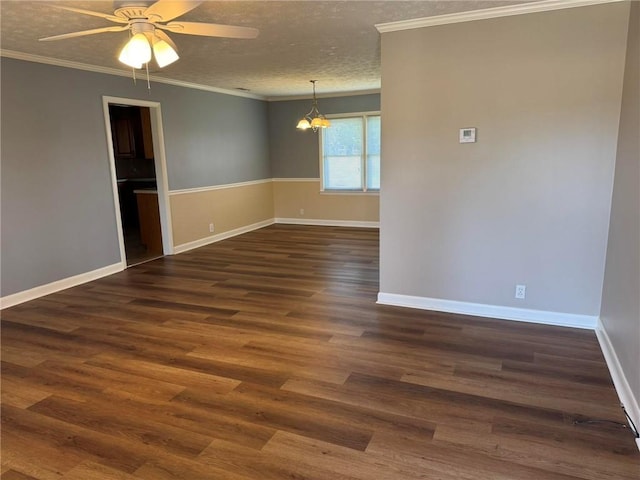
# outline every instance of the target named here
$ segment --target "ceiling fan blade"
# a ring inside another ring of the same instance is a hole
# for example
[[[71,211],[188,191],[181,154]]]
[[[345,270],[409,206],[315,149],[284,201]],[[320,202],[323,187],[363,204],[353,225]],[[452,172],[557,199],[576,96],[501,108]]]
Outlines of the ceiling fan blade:
[[[166,22],[178,17],[188,12],[204,2],[200,0],[158,0],[144,11],[144,15],[151,20],[155,22]]]
[[[95,34],[110,32],[117,32],[127,30],[130,26],[126,25],[124,26],[116,26],[106,27],[89,30],[75,32],[42,38],[38,41],[49,41],[58,40],[77,37]]]
[[[176,51],[178,50],[177,47],[170,37],[164,32],[160,29],[156,28],[154,32],[155,35],[162,40],[163,40],[167,43]]]
[[[256,38],[259,33],[258,29],[247,27],[191,22],[185,22],[179,21],[169,23],[165,25],[155,25],[158,27],[174,33],[215,37],[221,37],[245,39],[249,39]]]
[[[128,23],[128,19],[122,18],[109,14],[71,7],[62,6],[54,5],[49,5],[54,8],[55,8],[74,12],[98,17],[114,22],[119,23]]]

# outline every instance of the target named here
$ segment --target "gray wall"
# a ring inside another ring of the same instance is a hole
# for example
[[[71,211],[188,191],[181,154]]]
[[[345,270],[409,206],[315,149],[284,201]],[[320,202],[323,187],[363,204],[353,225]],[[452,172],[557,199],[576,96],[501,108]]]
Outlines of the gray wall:
[[[629,4],[618,3],[387,33],[382,35],[382,81],[383,89],[381,229],[381,292],[597,316],[600,308],[619,115]],[[464,127],[478,127],[478,143],[458,144],[458,129]],[[514,284],[527,284],[527,300],[514,300]]]
[[[267,103],[245,98],[163,85],[153,86],[152,91],[157,89],[162,108],[168,167],[169,189],[179,189],[226,184],[259,179],[270,178]]]
[[[270,177],[266,102],[161,84],[153,84],[149,93],[143,81],[134,86],[132,79],[3,58],[1,62],[1,95],[2,99],[1,132],[2,153],[1,176],[1,297],[116,263],[120,260],[102,104],[102,95],[161,101],[170,189],[182,189],[258,179]]]
[[[269,150],[271,162],[272,174],[274,178],[319,178],[319,151],[318,134],[310,130],[302,131],[296,129],[297,122],[311,109],[311,99],[307,100],[298,100],[270,102],[268,107],[269,123]],[[340,97],[324,98],[318,98],[318,105],[320,112],[326,115],[331,114],[374,111],[380,111],[380,94],[369,94]]]
[[[624,373],[637,402],[640,402],[640,195],[640,57],[640,3],[633,2],[631,12],[622,103],[609,236],[602,303],[601,320],[616,352]]]

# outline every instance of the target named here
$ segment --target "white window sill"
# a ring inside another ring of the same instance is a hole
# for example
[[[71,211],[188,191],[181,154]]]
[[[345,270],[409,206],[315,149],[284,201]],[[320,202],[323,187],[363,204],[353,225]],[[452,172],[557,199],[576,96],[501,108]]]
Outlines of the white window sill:
[[[320,193],[322,195],[356,195],[375,196],[379,196],[380,192],[379,190],[366,191],[354,190],[321,190]]]

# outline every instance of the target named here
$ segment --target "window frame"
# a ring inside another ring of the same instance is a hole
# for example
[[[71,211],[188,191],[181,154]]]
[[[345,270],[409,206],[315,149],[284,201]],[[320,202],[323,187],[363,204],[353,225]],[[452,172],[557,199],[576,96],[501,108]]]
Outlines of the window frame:
[[[371,195],[379,195],[381,188],[373,189],[367,188],[367,159],[368,155],[367,144],[367,117],[381,117],[381,111],[354,112],[334,114],[329,114],[325,117],[331,120],[335,119],[362,118],[362,139],[363,141],[361,159],[361,182],[362,188],[356,189],[344,189],[328,188],[325,186],[324,163],[324,129],[320,129],[318,137],[319,141],[320,193],[324,194],[345,195],[356,195],[360,194]]]

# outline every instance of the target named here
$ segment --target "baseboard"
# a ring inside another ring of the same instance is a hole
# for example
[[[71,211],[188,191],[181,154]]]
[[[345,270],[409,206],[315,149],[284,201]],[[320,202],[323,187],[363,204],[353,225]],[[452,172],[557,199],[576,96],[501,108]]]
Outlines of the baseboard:
[[[293,224],[300,225],[323,226],[353,227],[362,228],[379,228],[379,222],[369,221],[341,220],[312,219],[302,218],[275,218],[275,223],[280,224]]]
[[[597,325],[597,317],[593,316],[563,313],[492,305],[463,302],[432,298],[394,294],[379,292],[377,304],[398,306],[451,313],[534,323],[594,330]]]
[[[0,298],[0,309],[4,309],[60,291],[80,285],[125,270],[125,265],[121,263],[118,263],[56,281],[27,290],[13,294]]]
[[[204,246],[229,238],[268,226],[274,223],[274,219],[269,219],[263,221],[224,232],[186,243],[174,247],[174,254],[178,254]]]
[[[639,402],[632,391],[606,330],[600,319],[598,319],[596,333],[598,340],[610,373],[621,404],[624,405],[626,412],[630,416],[636,427],[640,427],[640,411]],[[636,439],[636,443],[640,451],[640,439]]]

